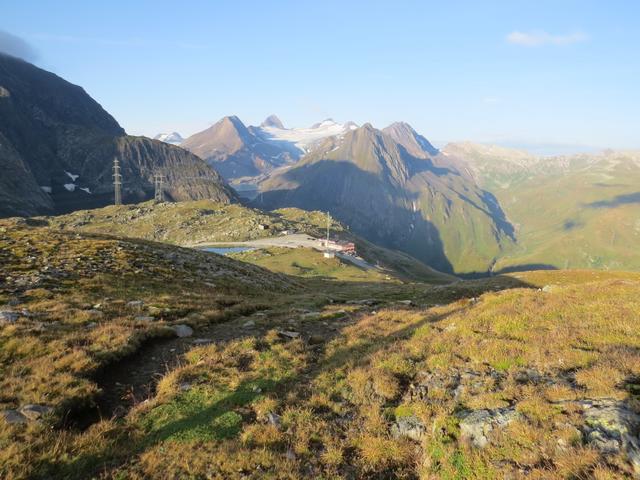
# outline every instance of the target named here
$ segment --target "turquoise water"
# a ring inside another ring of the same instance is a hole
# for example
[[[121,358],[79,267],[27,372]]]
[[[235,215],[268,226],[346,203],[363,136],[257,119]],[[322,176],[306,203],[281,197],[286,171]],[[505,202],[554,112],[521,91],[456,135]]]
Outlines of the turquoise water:
[[[233,253],[238,253],[246,251],[254,250],[254,248],[248,247],[207,247],[202,249],[204,251],[216,253],[221,255],[225,255]]]

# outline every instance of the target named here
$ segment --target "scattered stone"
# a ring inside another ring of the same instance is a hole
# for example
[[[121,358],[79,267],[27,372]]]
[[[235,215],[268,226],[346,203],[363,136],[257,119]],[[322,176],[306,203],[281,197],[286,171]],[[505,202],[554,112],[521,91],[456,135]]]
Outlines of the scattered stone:
[[[288,449],[286,453],[285,454],[286,459],[292,461],[296,459],[296,457],[295,453],[292,449]]]
[[[363,299],[361,300],[352,300],[347,302],[347,304],[364,305],[371,306],[380,303],[378,300],[372,299]]]
[[[512,408],[499,408],[491,410],[483,410],[467,411],[460,414],[461,421],[460,424],[460,437],[464,440],[470,441],[473,446],[477,448],[484,448],[490,443],[489,436],[494,429],[501,429],[505,427],[520,415]]]
[[[395,303],[408,306],[412,306],[415,304],[410,300],[400,300]]]
[[[88,329],[93,329],[97,328],[98,324],[95,322],[91,322],[86,325],[87,330]]]
[[[94,305],[93,306],[92,308],[95,310],[98,310],[102,308],[102,303],[98,303]]]
[[[422,438],[426,430],[425,426],[419,418],[414,415],[403,417],[398,418],[391,428],[391,433],[394,438],[407,437],[416,441],[421,441]]]
[[[87,310],[87,314],[88,314],[90,318],[96,319],[100,319],[104,317],[104,313],[103,312],[99,310],[94,308],[94,309]]]
[[[273,412],[269,412],[266,416],[267,422],[272,425],[278,428],[281,426],[281,417]]]
[[[255,385],[252,389],[253,392],[256,393],[262,393],[262,389],[260,387],[256,386]]]
[[[0,310],[0,324],[7,323],[13,323],[17,321],[19,317],[19,314],[11,310]]]
[[[606,454],[626,453],[628,459],[634,469],[636,476],[640,477],[640,439],[638,435],[640,428],[640,414],[634,412],[622,402],[613,400],[586,400],[578,403],[584,408],[585,423],[582,430],[585,440],[599,450]]]
[[[200,338],[192,340],[192,344],[197,345],[205,345],[209,344],[214,343],[212,339]]]
[[[2,411],[2,416],[5,422],[9,424],[21,424],[26,423],[28,419],[21,413],[15,410],[10,409]]]
[[[514,379],[517,383],[524,384],[533,384],[535,385],[545,383],[553,383],[553,379],[549,377],[542,374],[534,369],[525,369],[519,371],[515,374]]]
[[[255,321],[251,320],[247,320],[242,326],[244,328],[251,328],[255,326]]]
[[[314,312],[310,312],[302,314],[301,317],[303,319],[315,319],[320,317],[322,313],[315,311]]]
[[[155,317],[151,316],[136,316],[135,319],[136,321],[143,322],[153,322],[155,319]]]
[[[53,408],[46,405],[31,404],[23,406],[20,410],[20,413],[24,416],[30,420],[38,420],[47,415],[53,412]]]
[[[279,331],[276,333],[282,337],[288,338],[291,339],[295,339],[300,337],[300,333],[299,332],[291,331]]]
[[[193,330],[192,328],[188,326],[183,324],[179,324],[172,327],[178,337],[184,338],[185,337],[189,337],[193,335]]]
[[[130,308],[135,308],[140,309],[143,307],[144,303],[144,302],[140,300],[136,300],[134,301],[130,301],[125,305]]]
[[[543,292],[548,293],[552,291],[553,289],[554,288],[550,285],[546,285],[540,290]]]
[[[179,384],[179,390],[182,391],[186,391],[190,390],[192,386],[190,383],[186,382],[183,382]]]

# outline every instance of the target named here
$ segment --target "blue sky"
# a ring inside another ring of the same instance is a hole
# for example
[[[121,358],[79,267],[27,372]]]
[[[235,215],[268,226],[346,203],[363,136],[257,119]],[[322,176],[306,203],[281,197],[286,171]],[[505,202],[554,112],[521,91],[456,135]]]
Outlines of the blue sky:
[[[35,50],[34,63],[82,86],[112,114],[129,133],[150,135],[172,129],[188,136],[226,115],[235,114],[248,124],[256,124],[269,114],[276,113],[287,126],[305,126],[327,117],[384,127],[392,121],[405,120],[433,142],[468,140],[537,147],[557,144],[558,149],[585,146],[640,149],[640,3],[631,1],[387,1],[172,1],[63,1],[3,2],[0,30],[21,38]]]

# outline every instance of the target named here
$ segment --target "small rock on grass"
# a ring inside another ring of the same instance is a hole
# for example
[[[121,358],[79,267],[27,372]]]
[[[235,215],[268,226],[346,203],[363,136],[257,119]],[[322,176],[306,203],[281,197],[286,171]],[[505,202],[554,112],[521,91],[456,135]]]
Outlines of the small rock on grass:
[[[300,333],[299,332],[291,331],[278,331],[278,335],[285,338],[291,339],[295,339],[300,337]]]
[[[420,441],[422,438],[426,430],[425,426],[419,418],[414,415],[399,418],[391,427],[391,433],[394,438],[407,437],[416,441]]]
[[[193,335],[193,329],[190,327],[186,325],[181,324],[179,325],[172,326],[175,333],[178,337],[184,338],[185,337],[189,337]]]
[[[251,320],[249,320],[243,324],[242,327],[245,328],[251,328],[255,326],[255,321]]]
[[[129,301],[126,305],[127,307],[132,308],[137,308],[139,309],[143,307],[144,303],[143,301],[139,300],[135,300],[133,301]]]
[[[49,406],[45,405],[29,404],[24,406],[20,409],[20,413],[24,416],[31,420],[37,420],[53,412],[53,408]]]
[[[100,319],[104,317],[104,313],[101,311],[97,309],[89,309],[91,310],[87,310],[87,314],[88,314],[90,318],[96,319]]]
[[[5,422],[9,424],[21,424],[26,423],[28,419],[21,413],[15,410],[4,410],[1,414]]]
[[[18,320],[19,316],[19,314],[13,311],[9,310],[0,310],[0,324],[7,323],[13,323]]]
[[[495,429],[502,429],[518,417],[518,413],[513,408],[499,408],[492,410],[478,410],[462,412],[460,415],[461,419],[460,424],[460,437],[464,440],[470,441],[473,446],[481,449],[486,447],[490,442],[490,433]]]
[[[275,413],[271,412],[269,412],[266,417],[267,418],[267,422],[272,425],[279,428],[281,424],[281,417]]]
[[[395,303],[402,305],[410,306],[414,305],[413,301],[409,300],[400,300]]]
[[[153,322],[155,319],[155,317],[151,316],[136,316],[135,319],[136,321],[145,322]]]

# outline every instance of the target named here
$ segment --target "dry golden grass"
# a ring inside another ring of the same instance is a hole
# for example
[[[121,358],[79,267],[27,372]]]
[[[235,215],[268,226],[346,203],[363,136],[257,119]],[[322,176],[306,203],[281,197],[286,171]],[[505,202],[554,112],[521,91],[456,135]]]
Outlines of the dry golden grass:
[[[166,326],[180,319],[197,328],[226,321],[231,331],[224,341],[188,349],[181,362],[161,379],[153,396],[118,419],[105,419],[80,432],[37,421],[13,427],[0,422],[0,473],[3,478],[192,478],[271,479],[322,478],[491,479],[495,478],[596,479],[628,478],[632,468],[622,454],[606,455],[585,443],[579,429],[585,421],[578,400],[600,398],[618,399],[640,412],[637,389],[640,373],[639,276],[631,273],[541,272],[465,282],[441,288],[420,284],[352,285],[316,282],[304,284],[223,258],[204,269],[205,255],[152,244],[17,227],[1,245],[0,262],[17,279],[41,270],[43,258],[70,275],[21,287],[3,280],[0,290],[0,305],[18,299],[15,309],[27,309],[35,315],[0,327],[0,407],[12,409],[29,402],[52,404],[58,409],[52,420],[58,420],[70,402],[92,399],[98,389],[90,373],[137,349],[145,337],[167,334]],[[460,413],[467,410],[511,408],[516,416],[508,425],[488,432],[487,448],[477,449],[461,437]],[[272,309],[267,317],[251,317],[263,328],[243,331],[240,317],[267,303]],[[402,420],[420,423],[423,427],[420,439],[394,435],[393,425]],[[126,305],[129,300],[143,300],[159,319],[154,322],[135,321],[139,308]],[[287,339],[281,330],[302,331],[301,338]],[[395,302],[409,298],[418,306],[410,307]],[[103,316],[88,312],[99,302]],[[303,308],[320,312],[305,319]],[[368,298],[374,302],[349,303]]]

